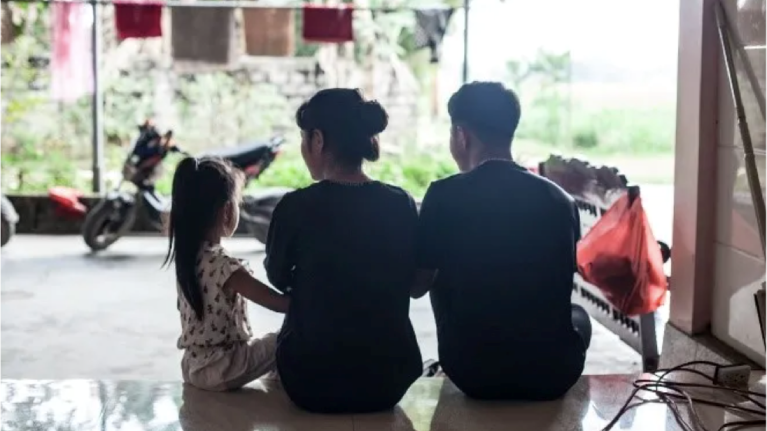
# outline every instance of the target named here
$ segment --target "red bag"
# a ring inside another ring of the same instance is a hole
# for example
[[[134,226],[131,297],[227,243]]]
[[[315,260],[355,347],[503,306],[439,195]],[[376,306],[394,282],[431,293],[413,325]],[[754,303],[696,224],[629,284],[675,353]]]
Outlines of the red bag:
[[[612,305],[628,316],[633,316],[653,312],[663,304],[668,289],[667,280],[663,270],[663,261],[661,253],[650,227],[639,196],[630,202],[628,194],[624,194],[598,221],[579,243],[577,249],[578,271],[586,281],[598,287]]]

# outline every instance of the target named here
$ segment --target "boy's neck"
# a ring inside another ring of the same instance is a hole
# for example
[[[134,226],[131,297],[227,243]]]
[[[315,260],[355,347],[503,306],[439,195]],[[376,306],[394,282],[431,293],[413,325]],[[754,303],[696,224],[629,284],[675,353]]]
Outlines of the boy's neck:
[[[481,165],[486,162],[493,160],[502,160],[511,162],[513,159],[510,149],[497,150],[495,149],[485,149],[484,151],[476,152],[471,159],[471,170]]]

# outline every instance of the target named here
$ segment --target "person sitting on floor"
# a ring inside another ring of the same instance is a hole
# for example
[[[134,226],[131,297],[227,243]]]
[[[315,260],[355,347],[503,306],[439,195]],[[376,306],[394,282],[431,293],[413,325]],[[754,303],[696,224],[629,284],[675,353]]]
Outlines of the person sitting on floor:
[[[175,261],[178,299],[176,304],[180,315],[181,333],[177,343],[178,348],[184,350],[182,361],[182,374],[184,382],[205,390],[224,391],[237,389],[261,377],[275,369],[276,334],[271,333],[261,338],[253,338],[247,315],[247,299],[278,313],[286,313],[290,299],[255,279],[246,262],[231,256],[221,244],[221,238],[231,236],[239,223],[239,208],[244,177],[223,160],[211,157],[198,159],[189,157],[180,162],[174,175],[172,189],[172,205],[169,221],[169,248],[164,265]]]
[[[512,160],[511,145],[520,117],[520,103],[514,92],[492,82],[475,82],[462,86],[449,100],[448,109],[452,120],[450,149],[461,173],[431,184],[422,203],[417,237],[417,257],[420,270],[412,294],[419,298],[429,290],[437,327],[439,359],[443,371],[467,396],[483,399],[549,400],[561,397],[577,380],[582,373],[591,335],[590,319],[584,309],[570,303],[576,262],[576,243],[580,237],[580,220],[573,199],[555,184],[530,172]]]
[[[296,119],[302,137],[301,152],[310,173],[317,183],[285,195],[274,210],[267,240],[265,266],[268,277],[274,287],[290,296],[291,304],[278,339],[277,366],[282,384],[289,398],[300,408],[319,413],[361,413],[392,409],[422,372],[421,355],[409,316],[410,288],[416,272],[415,235],[418,220],[417,207],[412,197],[402,189],[370,179],[362,169],[363,160],[374,161],[380,156],[377,135],[386,129],[388,117],[382,106],[374,101],[365,101],[358,90],[334,88],[320,91],[297,110]]]

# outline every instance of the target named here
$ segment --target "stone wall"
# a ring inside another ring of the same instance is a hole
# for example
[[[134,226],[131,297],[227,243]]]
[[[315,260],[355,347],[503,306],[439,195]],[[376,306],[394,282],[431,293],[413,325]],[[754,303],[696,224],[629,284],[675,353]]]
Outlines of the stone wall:
[[[383,147],[394,149],[417,140],[420,87],[413,74],[404,64],[394,65],[378,61],[373,67],[364,68],[351,61],[342,59],[330,62],[320,57],[257,57],[242,55],[235,64],[224,70],[209,70],[187,65],[174,64],[159,50],[149,44],[137,45],[128,40],[108,56],[106,64],[124,75],[150,76],[154,103],[154,117],[159,125],[178,124],[178,114],[174,105],[177,95],[179,80],[206,73],[225,73],[238,78],[238,82],[243,82],[253,86],[266,85],[272,86],[276,94],[286,98],[288,119],[282,124],[293,126],[292,115],[299,105],[321,89],[332,87],[343,87],[360,88],[366,97],[380,101],[389,114],[389,126],[382,136]]]
[[[287,98],[289,104],[293,110],[319,90],[325,87],[325,75],[314,58],[302,57],[290,58],[268,57],[244,57],[240,62],[237,73],[247,73],[254,84],[270,84],[276,87],[278,93]]]
[[[19,216],[19,220],[16,227],[16,233],[49,235],[80,234],[85,216],[69,213],[61,208],[46,195],[7,195]],[[140,215],[135,224],[132,233],[159,234],[149,221],[145,219]],[[80,198],[80,202],[89,210],[97,204],[101,198],[94,196],[85,196]],[[235,236],[250,236],[245,223],[239,223]],[[420,202],[416,203],[420,209]]]
[[[16,227],[16,233],[27,234],[61,235],[73,234],[77,235],[81,233],[84,220],[84,216],[67,211],[54,202],[46,195],[7,195],[19,216]],[[144,216],[142,211],[139,215],[131,233],[160,234]],[[90,211],[102,198],[94,196],[84,196],[79,200]],[[240,223],[236,232],[236,236],[249,236],[246,223]]]
[[[418,109],[418,89],[414,78],[410,75],[403,76],[402,72],[397,73],[388,65],[382,64],[379,71],[374,74],[367,86],[359,73],[349,82],[335,85],[361,88],[366,97],[379,100],[389,113],[389,126],[382,139],[386,148],[399,147],[417,139]],[[278,93],[287,98],[291,113],[318,91],[333,85],[332,80],[328,78],[328,72],[317,59],[308,57],[242,57],[235,73],[248,73],[252,84],[269,84],[275,86]]]

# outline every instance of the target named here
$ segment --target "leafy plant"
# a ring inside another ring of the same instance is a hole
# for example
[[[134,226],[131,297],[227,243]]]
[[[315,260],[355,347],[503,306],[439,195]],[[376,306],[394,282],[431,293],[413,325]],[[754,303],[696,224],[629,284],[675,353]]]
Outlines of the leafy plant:
[[[554,53],[540,50],[531,61],[515,60],[507,62],[507,81],[518,94],[525,109],[518,134],[521,138],[537,140],[555,146],[566,142],[565,135],[568,117],[569,104],[562,87],[570,82],[570,52]]]
[[[599,143],[599,139],[597,133],[591,129],[586,130],[581,130],[574,133],[573,138],[573,144],[576,148],[583,149],[589,149],[597,147]]]

